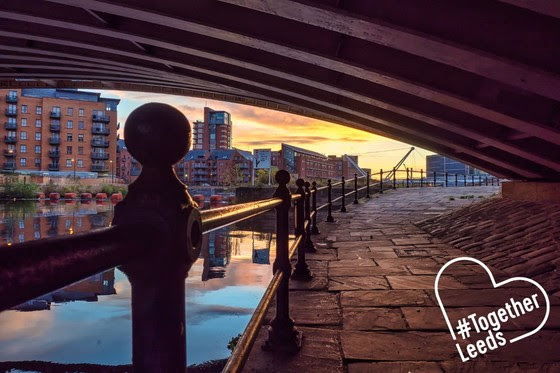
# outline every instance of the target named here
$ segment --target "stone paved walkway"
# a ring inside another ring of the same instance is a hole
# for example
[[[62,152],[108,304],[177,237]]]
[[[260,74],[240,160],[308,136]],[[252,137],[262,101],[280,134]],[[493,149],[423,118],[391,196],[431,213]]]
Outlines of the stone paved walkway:
[[[302,350],[295,357],[263,352],[260,347],[266,338],[266,326],[262,329],[245,368],[247,372],[452,372],[517,371],[560,372],[558,300],[551,298],[552,311],[544,330],[523,340],[483,354],[463,363],[436,301],[434,290],[435,275],[444,263],[465,253],[423,231],[412,223],[459,207],[478,202],[499,192],[497,187],[461,188],[415,188],[390,191],[358,205],[350,205],[346,214],[336,213],[337,223],[320,225],[321,235],[313,237],[319,252],[308,255],[308,262],[316,277],[308,282],[291,281],[291,314],[305,337]],[[539,291],[525,283],[514,283],[496,290],[482,268],[473,264],[456,264],[447,269],[440,282],[440,293],[452,322],[473,313],[484,315],[503,306],[512,297],[519,300]],[[521,318],[509,321],[501,328],[507,339],[523,334],[541,322],[545,306]],[[466,345],[489,336],[488,331],[459,343],[462,352],[467,358]],[[502,271],[492,268],[492,273],[504,275]],[[462,198],[471,195],[475,198]]]

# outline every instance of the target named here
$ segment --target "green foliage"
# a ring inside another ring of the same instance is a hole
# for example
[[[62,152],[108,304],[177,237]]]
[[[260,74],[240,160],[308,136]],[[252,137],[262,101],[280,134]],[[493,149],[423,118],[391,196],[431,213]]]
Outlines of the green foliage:
[[[122,193],[123,197],[126,196],[127,192],[127,187],[121,186],[117,186],[109,184],[108,184],[101,186],[101,192],[107,194],[107,196],[111,196],[114,193]]]
[[[242,334],[238,334],[236,337],[232,337],[232,338],[228,343],[227,347],[233,354],[233,352],[237,345],[239,341],[242,336]]]
[[[473,199],[474,197],[474,195],[463,195],[458,198],[462,199]]]
[[[7,198],[35,198],[37,193],[39,189],[37,185],[33,183],[11,182],[7,184],[6,183],[4,193]]]

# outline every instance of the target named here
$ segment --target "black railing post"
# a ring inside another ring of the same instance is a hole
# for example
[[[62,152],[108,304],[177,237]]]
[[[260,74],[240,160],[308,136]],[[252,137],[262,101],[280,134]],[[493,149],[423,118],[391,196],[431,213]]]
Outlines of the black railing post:
[[[494,177],[491,177],[491,185],[494,186]]]
[[[306,241],[305,218],[305,204],[306,194],[304,189],[305,181],[302,179],[297,179],[296,184],[298,188],[296,193],[302,196],[296,201],[294,214],[295,220],[295,235],[302,235],[302,238],[298,246],[298,257],[292,277],[295,280],[310,280],[313,276],[306,261]]]
[[[437,185],[437,175],[435,170],[433,173],[433,183],[434,185],[432,186],[436,187]]]
[[[498,178],[496,179],[497,183],[497,186],[500,186],[500,179]]]
[[[485,176],[485,186],[488,186],[488,178],[489,177]]]
[[[471,186],[475,186],[474,175],[475,174],[471,175]]]
[[[455,187],[459,186],[458,185],[458,175],[456,172],[455,177]]]
[[[482,186],[482,180],[480,175],[478,175],[478,186]]]
[[[273,266],[273,274],[278,270],[282,271],[283,275],[276,294],[276,315],[271,321],[268,328],[268,339],[263,346],[263,349],[268,350],[292,352],[296,352],[300,349],[302,340],[300,332],[296,329],[294,320],[290,317],[289,310],[289,281],[291,273],[291,263],[289,257],[289,212],[291,205],[291,194],[287,186],[290,179],[290,173],[284,170],[280,170],[275,174],[275,179],[279,184],[274,194],[274,198],[279,198],[283,200],[282,204],[276,208],[276,257]]]
[[[185,187],[177,177],[172,165],[182,158],[188,150],[191,129],[188,120],[180,111],[166,104],[150,103],[135,109],[127,118],[125,128],[126,143],[129,151],[143,166],[142,172],[136,181],[131,184],[126,198],[116,205],[112,224],[117,225],[145,221],[150,221],[154,227],[154,237],[159,237],[152,252],[139,251],[136,259],[121,267],[131,283],[132,347],[132,363],[136,372],[173,372],[184,371],[186,366],[185,280],[188,271],[199,256],[202,239],[202,226],[199,213]]]
[[[305,182],[304,187],[305,185],[305,219],[307,223],[305,230],[305,248],[306,252],[317,252],[311,239],[311,227],[312,223],[311,218],[311,192],[310,188],[311,184],[309,182]]]
[[[463,175],[464,181],[464,185],[462,186],[466,187],[467,185],[467,178],[466,174]]]
[[[393,189],[396,189],[396,168],[393,168]]]
[[[409,169],[407,166],[406,171],[406,188],[409,188]]]
[[[328,181],[327,195],[328,197],[328,213],[326,218],[326,222],[334,222],[334,219],[332,215],[332,182],[330,178]]]
[[[380,182],[379,193],[382,194],[383,194],[383,169],[380,169]],[[369,187],[368,189],[368,194],[369,192]]]
[[[342,176],[341,181],[342,190],[341,207],[339,211],[342,212],[347,212],[345,205],[345,178],[346,177]]]
[[[420,172],[420,187],[423,187],[423,169],[421,169]]]
[[[356,173],[354,176],[354,199],[353,204],[358,204],[358,178]]]
[[[370,193],[370,180],[371,176],[369,170],[367,173],[366,194],[365,198],[371,198]]]
[[[312,209],[313,213],[312,222],[311,233],[317,236],[320,232],[317,225],[317,213],[318,215],[317,206],[317,186],[316,188],[317,183],[313,180],[311,189],[312,191]]]
[[[448,187],[448,172],[445,172],[445,187]]]

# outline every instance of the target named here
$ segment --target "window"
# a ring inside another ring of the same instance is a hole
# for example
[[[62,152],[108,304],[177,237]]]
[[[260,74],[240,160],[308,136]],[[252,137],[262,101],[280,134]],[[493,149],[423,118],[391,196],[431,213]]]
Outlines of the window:
[[[67,107],[67,114],[68,116],[72,116],[73,114],[73,108],[69,107],[68,109]]]
[[[17,113],[17,105],[13,104],[9,104],[8,107],[8,111],[11,113]]]
[[[25,241],[24,234],[22,233],[21,232],[18,236],[19,242],[21,243]]]
[[[41,236],[39,231],[35,231],[34,233],[34,237],[35,239],[39,239]]]
[[[23,131],[20,134],[20,139],[22,140],[26,140],[27,138],[27,132]]]
[[[40,106],[36,106],[36,113],[37,115],[41,115],[42,113],[42,107]]]
[[[40,167],[41,163],[41,159],[39,158],[35,158],[35,162],[34,160],[35,166]]]
[[[72,120],[68,120],[67,123],[67,129],[72,129],[73,127],[73,122]]]
[[[41,147],[40,145],[36,145],[35,148],[35,154],[40,154],[41,152]]]
[[[16,119],[17,118],[8,118],[8,123],[14,125],[16,125],[17,124]]]
[[[72,161],[71,159],[67,159],[66,162],[66,167],[71,168],[72,166]]]
[[[41,132],[36,132],[35,135],[35,140],[40,141],[41,139]]]
[[[72,142],[73,140],[73,135],[70,133],[68,133],[67,136],[67,141]]]
[[[27,105],[22,105],[21,108],[21,113],[24,114],[28,113],[28,109]]]
[[[84,109],[80,108],[78,114],[79,117],[84,117]]]
[[[78,142],[84,142],[84,134],[78,134]]]
[[[19,228],[19,229],[23,229],[25,228],[25,224],[24,220],[19,220],[18,224]]]
[[[79,155],[83,155],[84,153],[84,147],[80,146],[79,148],[78,146],[78,153]]]
[[[71,221],[67,219],[66,221],[65,219],[65,228],[68,229],[71,227]]]
[[[20,166],[26,166],[26,158],[20,158]]]
[[[84,121],[79,121],[78,124],[78,129],[80,130],[84,130],[85,128]]]
[[[77,162],[77,167],[79,168],[83,168],[84,166],[84,164],[83,159],[78,159]]]
[[[41,119],[36,119],[35,127],[36,126],[38,128],[42,127],[42,124]]]
[[[28,125],[27,122],[27,118],[22,118],[21,121],[21,125],[22,127],[26,127]]]
[[[20,152],[22,153],[26,153],[27,149],[27,146],[25,145],[20,145]]]
[[[67,146],[66,149],[66,154],[72,154],[72,146]]]

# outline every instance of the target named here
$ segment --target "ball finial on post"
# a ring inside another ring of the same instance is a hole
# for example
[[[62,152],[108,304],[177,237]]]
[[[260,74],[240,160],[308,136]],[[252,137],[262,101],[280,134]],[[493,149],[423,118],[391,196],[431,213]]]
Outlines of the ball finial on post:
[[[278,184],[281,185],[287,185],[289,182],[291,177],[290,176],[289,172],[285,170],[279,170],[275,175],[275,179]]]
[[[179,161],[188,151],[191,145],[191,129],[188,120],[180,111],[169,105],[161,103],[148,103],[134,110],[127,118],[124,129],[125,143],[130,154],[143,165],[170,166]]]
[[[305,183],[306,182],[302,179],[300,178],[296,180],[296,186],[299,188],[303,188],[303,187]]]

